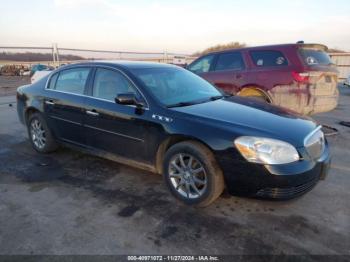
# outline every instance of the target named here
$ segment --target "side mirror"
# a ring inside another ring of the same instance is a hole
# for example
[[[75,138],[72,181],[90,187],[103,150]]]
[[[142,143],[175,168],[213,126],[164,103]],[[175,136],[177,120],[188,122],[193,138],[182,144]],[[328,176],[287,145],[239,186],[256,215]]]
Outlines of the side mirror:
[[[123,94],[118,94],[116,98],[115,97],[115,101],[117,104],[126,105],[135,105],[139,107],[142,107],[143,105],[143,103],[139,101],[138,100],[135,95],[136,94],[130,93],[125,93]]]

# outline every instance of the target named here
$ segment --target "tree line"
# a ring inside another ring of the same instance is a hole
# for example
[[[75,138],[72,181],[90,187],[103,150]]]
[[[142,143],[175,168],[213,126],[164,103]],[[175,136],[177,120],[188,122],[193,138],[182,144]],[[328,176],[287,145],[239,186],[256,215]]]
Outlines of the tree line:
[[[0,52],[0,60],[13,61],[29,62],[38,61],[52,61],[53,58],[51,53],[38,53],[30,52],[20,53],[4,52]],[[80,56],[67,54],[60,54],[60,59],[63,60],[83,60],[86,59]]]

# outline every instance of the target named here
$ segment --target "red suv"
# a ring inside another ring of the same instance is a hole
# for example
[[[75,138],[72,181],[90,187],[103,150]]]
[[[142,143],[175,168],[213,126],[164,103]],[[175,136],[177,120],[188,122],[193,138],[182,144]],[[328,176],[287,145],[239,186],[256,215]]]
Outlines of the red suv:
[[[199,75],[213,84],[229,93],[237,95],[254,97],[270,103],[288,108],[303,114],[311,114],[329,111],[336,108],[339,94],[337,88],[337,76],[338,72],[335,66],[326,52],[327,47],[319,44],[310,44],[298,43],[296,44],[290,44],[254,47],[221,51],[207,54],[193,61],[187,68],[191,71]]]

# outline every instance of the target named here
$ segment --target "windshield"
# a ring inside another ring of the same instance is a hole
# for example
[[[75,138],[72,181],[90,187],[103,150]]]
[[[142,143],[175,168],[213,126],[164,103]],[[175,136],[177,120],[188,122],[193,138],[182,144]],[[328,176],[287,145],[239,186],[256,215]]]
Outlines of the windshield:
[[[198,76],[184,69],[178,68],[146,68],[144,69],[133,69],[132,71],[153,95],[163,104],[168,107],[182,104],[182,106],[208,101],[214,97],[220,96],[223,94],[209,83]]]
[[[303,48],[299,50],[299,51],[304,61],[304,63],[310,66],[317,65],[332,65],[333,63],[331,60],[331,59],[327,53],[325,51],[317,49],[309,49]]]

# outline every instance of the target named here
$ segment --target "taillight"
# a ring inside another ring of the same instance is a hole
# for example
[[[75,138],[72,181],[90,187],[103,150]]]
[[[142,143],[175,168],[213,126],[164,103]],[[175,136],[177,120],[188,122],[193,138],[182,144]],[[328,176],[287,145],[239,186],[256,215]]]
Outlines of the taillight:
[[[309,75],[308,73],[304,73],[292,72],[292,75],[295,81],[299,83],[309,83]]]

